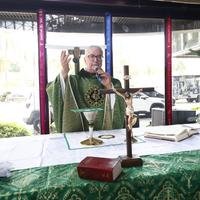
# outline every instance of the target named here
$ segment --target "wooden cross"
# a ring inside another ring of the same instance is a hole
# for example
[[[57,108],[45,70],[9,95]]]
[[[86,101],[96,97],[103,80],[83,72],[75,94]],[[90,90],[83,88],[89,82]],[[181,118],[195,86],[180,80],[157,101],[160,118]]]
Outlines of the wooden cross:
[[[126,137],[127,155],[121,157],[122,160],[121,165],[122,163],[122,167],[126,167],[141,166],[143,165],[143,162],[141,158],[137,156],[132,154],[132,126],[131,129],[128,123],[128,117],[129,117],[126,112],[125,119]],[[132,99],[131,93],[134,93],[139,91],[148,92],[154,91],[154,89],[153,87],[141,88],[130,88],[129,85],[129,78],[130,80],[129,71],[129,67],[128,65],[124,65],[124,89],[122,88],[115,89],[116,91],[112,90],[114,89],[106,90],[101,90],[100,92],[104,94],[116,93],[117,90],[117,93],[124,94],[125,96],[125,93],[130,95]],[[127,104],[126,105],[127,107]]]
[[[81,49],[78,47],[74,47],[74,49],[69,49],[68,52],[69,54],[73,54],[74,58],[73,57],[73,61],[75,64],[75,74],[79,74],[78,73],[80,69],[80,62],[79,62],[81,54],[85,54],[85,50]]]

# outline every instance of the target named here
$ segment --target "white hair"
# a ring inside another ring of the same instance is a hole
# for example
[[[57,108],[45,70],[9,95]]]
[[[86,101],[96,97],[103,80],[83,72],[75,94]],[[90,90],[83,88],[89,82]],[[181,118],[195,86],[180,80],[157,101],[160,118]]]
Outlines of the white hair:
[[[90,55],[92,50],[95,49],[99,49],[101,52],[103,56],[103,51],[101,47],[97,45],[92,45],[88,47],[85,51],[85,56],[86,56]]]

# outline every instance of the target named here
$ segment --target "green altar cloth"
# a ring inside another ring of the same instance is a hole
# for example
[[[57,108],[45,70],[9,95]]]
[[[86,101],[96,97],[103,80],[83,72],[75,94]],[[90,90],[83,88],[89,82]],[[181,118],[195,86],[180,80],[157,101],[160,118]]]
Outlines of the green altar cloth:
[[[122,173],[115,182],[108,183],[82,179],[78,176],[76,168],[77,164],[51,166],[47,167],[13,171],[11,178],[0,178],[0,200],[69,200],[83,200],[87,199],[92,200],[110,200],[112,199],[121,200],[180,200],[184,199],[191,200],[200,200],[200,150],[191,151],[160,155],[143,156],[144,163],[143,167],[135,168],[124,168]]]

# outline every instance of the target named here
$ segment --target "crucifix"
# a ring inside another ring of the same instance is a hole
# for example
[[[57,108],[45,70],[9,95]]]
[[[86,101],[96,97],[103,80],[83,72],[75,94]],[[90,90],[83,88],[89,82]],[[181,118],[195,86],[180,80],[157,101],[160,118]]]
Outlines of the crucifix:
[[[79,62],[81,54],[84,54],[85,52],[85,50],[81,49],[78,47],[74,47],[74,49],[69,49],[68,52],[69,54],[73,54],[74,58],[73,57],[73,61],[75,64],[75,74],[77,74],[79,72],[80,68],[80,63]]]
[[[128,65],[124,65],[124,89],[122,88],[106,90],[101,90],[101,92],[105,94],[116,93],[116,94],[124,97],[124,100],[126,104],[125,124],[126,134],[126,139],[127,155],[125,156],[121,156],[121,163],[122,167],[126,167],[141,166],[143,165],[143,160],[139,157],[137,155],[133,155],[132,152],[132,123],[131,119],[133,116],[133,121],[134,121],[136,116],[133,112],[132,97],[131,93],[134,93],[139,91],[148,92],[154,91],[154,89],[153,87],[141,88],[130,88],[129,85],[129,78],[130,80],[129,71],[129,67]]]

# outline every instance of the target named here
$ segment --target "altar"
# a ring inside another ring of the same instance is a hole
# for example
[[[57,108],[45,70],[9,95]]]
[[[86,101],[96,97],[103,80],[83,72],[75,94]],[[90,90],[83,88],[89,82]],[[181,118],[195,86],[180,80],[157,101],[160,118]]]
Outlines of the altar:
[[[7,161],[11,163],[13,170],[10,177],[6,178],[0,178],[0,199],[37,199],[59,199],[149,199],[200,199],[200,135],[198,134],[180,142],[174,142],[145,138],[143,136],[144,128],[134,128],[134,134],[138,137],[138,142],[132,145],[133,153],[140,155],[144,162],[143,167],[138,167],[124,168],[121,174],[116,181],[109,183],[83,179],[79,178],[76,168],[77,164],[86,156],[115,157],[126,154],[125,129],[105,131],[97,131],[94,133],[97,137],[108,134],[115,138],[105,139],[103,145],[95,146],[83,146],[78,144],[86,133],[82,132],[63,134],[56,134],[20,137],[16,138],[0,139],[0,163]]]

